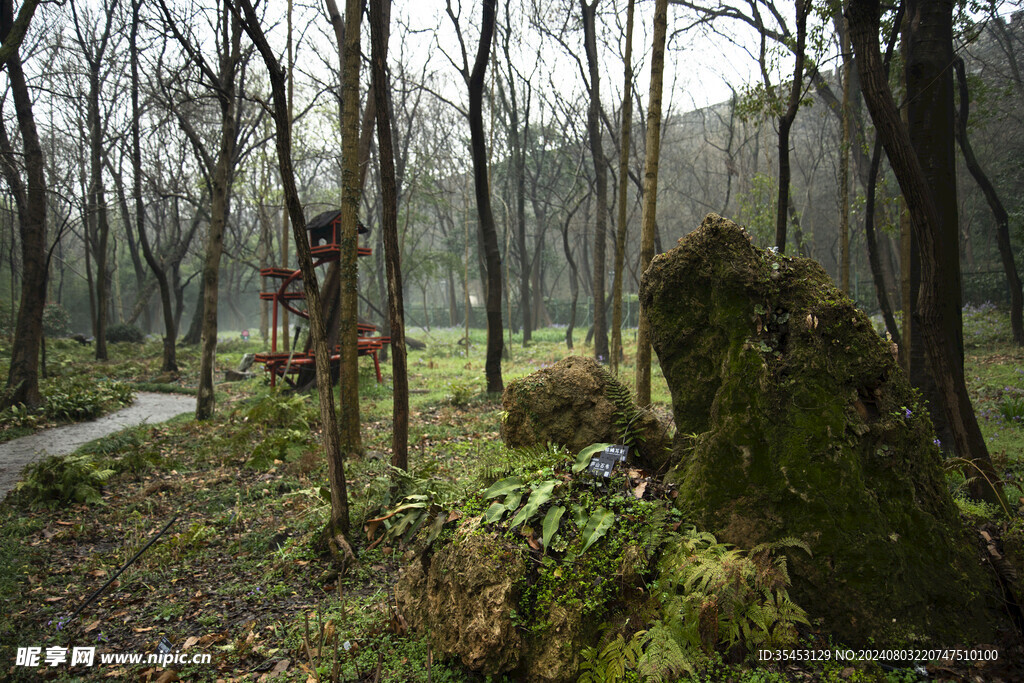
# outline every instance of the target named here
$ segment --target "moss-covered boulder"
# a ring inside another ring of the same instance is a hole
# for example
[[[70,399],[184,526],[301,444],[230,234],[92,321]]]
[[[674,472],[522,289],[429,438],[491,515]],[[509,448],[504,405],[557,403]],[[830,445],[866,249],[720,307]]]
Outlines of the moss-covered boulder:
[[[412,629],[427,635],[436,653],[459,659],[467,668],[488,676],[508,675],[513,680],[565,683],[576,680],[584,649],[598,645],[602,633],[623,629],[630,623],[643,624],[652,608],[648,581],[664,534],[663,527],[667,514],[665,505],[638,499],[620,486],[606,489],[587,477],[578,478],[561,471],[547,478],[528,480],[505,496],[506,514],[488,524],[478,513],[464,516],[452,533],[445,533],[401,570],[395,593],[399,611]],[[510,528],[512,518],[538,490],[550,492],[553,497],[523,523]],[[543,547],[542,526],[552,508],[560,509],[546,552]],[[467,511],[487,507],[492,499],[473,498],[465,504]]]
[[[396,599],[400,611],[414,630],[429,633],[434,647],[447,655],[457,657],[469,669],[490,675],[506,672],[519,665],[522,641],[511,619],[519,597],[515,585],[526,569],[523,554],[503,547],[494,536],[478,533],[478,520],[460,526],[453,541],[431,555],[423,555],[404,569],[396,588]]]
[[[475,517],[459,528],[452,541],[432,555],[423,555],[403,570],[396,588],[396,599],[400,611],[413,629],[427,634],[436,651],[459,659],[468,669],[487,675],[497,675],[511,672],[521,680],[548,682],[566,682],[575,680],[579,652],[585,644],[584,636],[597,633],[593,624],[584,624],[582,602],[550,599],[542,606],[536,604],[536,596],[529,595],[531,571],[527,566],[528,554],[525,544],[508,541],[499,534],[484,531]],[[526,611],[522,603],[523,598],[534,598]]]
[[[745,548],[793,535],[810,545],[814,557],[793,553],[794,599],[845,643],[893,646],[923,642],[941,644],[982,642],[992,637],[1003,616],[988,611],[985,598],[991,587],[946,487],[930,421],[885,342],[815,261],[781,256],[754,247],[742,227],[712,213],[674,249],[657,257],[643,276],[639,298],[652,327],[652,340],[670,389],[678,433],[670,476],[680,484],[679,506],[720,539]]]
[[[670,439],[667,427],[660,423],[652,411],[638,408],[632,399],[629,390],[591,357],[569,356],[548,367],[508,384],[503,395],[504,416],[501,428],[502,439],[511,447],[525,447],[550,443],[558,444],[575,453],[594,443],[622,443],[624,434],[633,445],[641,464],[652,469],[659,469],[667,463]]]

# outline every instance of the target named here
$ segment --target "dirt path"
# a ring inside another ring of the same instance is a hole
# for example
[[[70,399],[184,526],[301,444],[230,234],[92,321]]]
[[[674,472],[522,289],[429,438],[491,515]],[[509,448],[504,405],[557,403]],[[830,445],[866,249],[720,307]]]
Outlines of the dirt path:
[[[81,445],[125,428],[144,423],[158,423],[195,409],[195,397],[176,394],[139,392],[131,406],[93,421],[71,424],[46,430],[0,444],[0,501],[4,498],[20,479],[23,469],[29,464],[48,455],[61,455],[71,453]]]

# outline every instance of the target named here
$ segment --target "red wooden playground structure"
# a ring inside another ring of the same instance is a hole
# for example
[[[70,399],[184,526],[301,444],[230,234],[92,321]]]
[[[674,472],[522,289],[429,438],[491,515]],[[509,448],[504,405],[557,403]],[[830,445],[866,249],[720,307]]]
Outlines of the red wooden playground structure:
[[[305,292],[303,287],[301,270],[284,267],[261,268],[261,276],[282,282],[276,290],[260,292],[260,299],[273,302],[271,351],[255,354],[255,361],[263,364],[270,377],[271,386],[275,386],[279,377],[293,387],[297,384],[291,377],[310,372],[314,364],[312,349],[303,350],[279,351],[277,342],[279,313],[279,306],[304,319],[310,318],[305,306]],[[306,225],[314,267],[338,261],[340,257],[340,211],[321,212]],[[372,356],[378,382],[382,381],[378,353],[391,340],[386,337],[376,336],[377,329],[374,324],[358,323],[358,354]],[[340,363],[340,348],[336,344],[331,353],[332,367]],[[358,247],[357,255],[361,257],[371,255],[372,249],[365,247]],[[364,234],[369,231],[359,223],[358,234]],[[324,296],[325,301],[331,298]]]

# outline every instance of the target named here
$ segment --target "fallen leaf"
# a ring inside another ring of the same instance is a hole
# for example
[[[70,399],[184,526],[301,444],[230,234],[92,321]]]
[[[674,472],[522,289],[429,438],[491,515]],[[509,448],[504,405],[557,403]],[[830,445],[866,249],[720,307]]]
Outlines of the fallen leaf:
[[[291,664],[290,659],[283,659],[276,664],[270,671],[260,677],[259,681],[271,680],[287,670]]]
[[[143,628],[133,628],[134,632],[138,633],[142,633],[151,631],[155,630],[156,627],[147,627]]]
[[[63,599],[63,597],[59,596],[55,597],[51,597],[45,598],[44,602],[46,602],[50,603],[59,601]]]
[[[642,499],[647,486],[648,481],[643,481],[633,489],[633,495],[638,499]]]
[[[83,630],[83,632],[87,633],[91,631],[96,629],[100,624],[100,620],[97,620],[86,626]]]
[[[192,646],[196,644],[200,641],[200,637],[190,636],[184,642],[182,646],[182,651],[186,651]]]
[[[155,683],[171,683],[175,681],[179,681],[180,679],[176,672],[171,669],[166,669],[161,674],[155,681]]]

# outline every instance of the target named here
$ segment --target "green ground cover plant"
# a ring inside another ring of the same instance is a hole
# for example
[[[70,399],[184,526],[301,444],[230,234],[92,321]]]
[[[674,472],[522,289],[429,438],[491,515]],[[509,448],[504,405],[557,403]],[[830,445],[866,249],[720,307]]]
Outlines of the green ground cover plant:
[[[415,331],[429,346],[409,355],[411,399],[410,472],[396,479],[390,465],[390,367],[382,362],[386,382],[378,386],[368,359],[361,359],[360,393],[365,455],[346,464],[358,565],[343,575],[310,548],[327,515],[326,468],[318,452],[319,418],[313,400],[270,391],[263,378],[219,385],[215,419],[198,425],[186,415],[164,424],[140,426],[94,442],[63,462],[61,476],[92,487],[92,495],[42,493],[44,479],[36,476],[37,503],[19,493],[0,503],[0,678],[36,681],[36,672],[11,666],[17,646],[94,645],[109,651],[150,653],[164,636],[177,648],[214,655],[210,666],[186,665],[176,673],[183,681],[254,680],[275,669],[279,680],[483,681],[432,650],[427,638],[408,629],[395,607],[393,587],[413,538],[428,540],[442,511],[484,515],[497,503],[504,508],[498,519],[523,544],[522,527],[530,526],[544,562],[558,562],[568,550],[598,572],[618,534],[602,527],[600,509],[623,514],[602,498],[575,517],[580,494],[566,495],[553,467],[576,456],[548,448],[510,452],[499,442],[500,401],[483,393],[485,333],[473,329],[468,347],[459,343],[463,330]],[[1024,477],[1024,426],[1015,417],[1014,403],[1024,390],[1024,352],[970,326],[999,326],[999,311],[967,317],[967,377],[983,429],[1004,481],[1012,488]],[[734,625],[741,640],[758,631],[760,616],[747,601],[743,619],[717,628],[718,640],[690,652],[691,669],[680,667],[673,680],[710,681],[852,680],[861,681],[920,680],[908,670],[886,671],[870,664],[842,667],[831,664],[758,665],[748,657],[736,662]],[[91,348],[51,339],[49,364],[62,379],[112,377],[132,388],[160,385],[188,390],[198,365],[195,349],[180,348],[181,376],[161,378],[159,341],[113,345],[108,363],[91,361]],[[650,642],[633,638],[641,631],[665,634],[673,626],[655,610],[643,624],[616,625],[585,659],[596,667],[628,659]],[[674,531],[702,557],[729,565],[729,590],[760,601],[765,593],[744,567],[755,560],[679,527]],[[562,329],[538,330],[530,346],[513,345],[502,369],[507,383],[566,355]],[[177,514],[169,531],[70,624],[68,616]],[[523,615],[545,599],[589,599],[557,583],[556,564],[542,565],[549,578],[536,583]],[[1020,533],[1020,513],[964,503],[961,507],[973,520],[1001,526],[1007,534]],[[110,666],[77,673],[85,680],[117,680],[159,675],[148,666]],[[218,352],[218,372],[235,367],[243,354],[264,349],[261,340],[231,340]],[[817,624],[805,625],[794,610],[783,623],[795,624],[801,647],[831,646]],[[510,506],[512,490],[488,497],[479,496],[500,481],[520,477],[520,505]],[[420,504],[403,529],[398,514],[374,527],[371,523],[403,502]],[[654,409],[668,415],[669,395],[659,371],[655,370]],[[692,592],[651,583],[650,593],[685,601]],[[633,350],[629,342],[619,380],[633,385]],[[452,527],[446,517],[432,543],[440,543]],[[950,488],[963,486],[957,468],[950,468]],[[690,603],[698,612],[713,593],[710,579],[700,604]],[[623,667],[622,680],[642,680],[636,670]],[[54,420],[45,416],[22,430],[40,429]],[[686,553],[676,545],[651,560]],[[671,638],[685,654],[695,641]],[[771,555],[772,561],[801,549],[789,547]],[[593,352],[577,338],[577,353]],[[0,370],[6,370],[4,349],[0,347]]]

